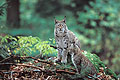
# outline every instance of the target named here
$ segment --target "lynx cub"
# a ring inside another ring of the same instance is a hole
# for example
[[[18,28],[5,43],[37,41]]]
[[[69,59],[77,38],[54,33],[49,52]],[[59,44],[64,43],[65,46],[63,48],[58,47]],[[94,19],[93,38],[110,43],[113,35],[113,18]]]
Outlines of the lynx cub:
[[[62,63],[67,63],[67,57],[69,51],[70,53],[70,48],[68,48],[72,45],[70,44],[76,44],[80,49],[80,42],[77,38],[74,33],[69,30],[68,29],[66,23],[66,17],[64,17],[64,19],[60,21],[59,21],[55,19],[55,25],[54,34],[57,46],[58,51],[58,55],[56,60],[55,61],[61,60]],[[61,59],[62,57],[62,61]]]
[[[85,75],[92,74],[96,74],[97,72],[96,68],[94,66],[84,54],[82,54],[82,53],[78,46],[74,44],[72,45],[71,46],[71,50],[70,48],[71,52],[71,58],[74,65],[77,71],[77,73],[79,73],[81,77],[84,77]]]

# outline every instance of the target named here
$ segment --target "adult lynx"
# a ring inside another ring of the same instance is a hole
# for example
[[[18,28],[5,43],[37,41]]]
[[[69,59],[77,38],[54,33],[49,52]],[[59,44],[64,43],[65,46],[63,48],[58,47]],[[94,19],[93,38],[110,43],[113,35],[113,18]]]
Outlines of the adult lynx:
[[[64,19],[60,21],[59,21],[55,19],[55,25],[54,34],[57,46],[58,51],[58,55],[56,61],[61,60],[62,63],[67,63],[67,56],[70,51],[70,48],[68,48],[72,45],[70,44],[76,44],[80,49],[80,42],[72,31],[68,30],[66,23],[66,17],[64,17]],[[62,61],[61,59],[62,57]]]

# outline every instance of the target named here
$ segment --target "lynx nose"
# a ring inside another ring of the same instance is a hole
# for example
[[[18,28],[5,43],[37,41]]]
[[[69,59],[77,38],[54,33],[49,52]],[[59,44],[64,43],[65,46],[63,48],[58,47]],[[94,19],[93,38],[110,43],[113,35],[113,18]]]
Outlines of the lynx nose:
[[[60,27],[60,32],[62,29],[62,27]]]
[[[62,30],[62,26],[60,26],[59,29]]]

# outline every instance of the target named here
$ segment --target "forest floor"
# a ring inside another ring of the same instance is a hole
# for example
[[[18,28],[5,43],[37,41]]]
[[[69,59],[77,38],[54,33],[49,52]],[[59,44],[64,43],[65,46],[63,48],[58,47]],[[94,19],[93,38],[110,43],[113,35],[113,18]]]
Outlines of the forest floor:
[[[52,61],[56,58],[55,57],[51,57],[45,60],[41,59],[38,59],[34,57],[24,57],[23,55],[23,57],[12,55],[14,56],[7,57],[9,58],[4,59],[1,61],[0,62],[0,79],[3,80],[32,80],[30,79],[35,80],[84,80],[82,79],[91,80],[95,79],[98,80],[102,80],[100,79],[108,80],[112,79],[112,75],[106,75],[104,72],[103,68],[100,68],[100,72],[96,75],[90,75],[90,74],[87,76],[83,78],[82,78],[77,74],[75,69],[73,65],[71,64],[67,64],[67,65],[59,63],[55,63]],[[16,62],[11,62],[11,60],[13,60]]]

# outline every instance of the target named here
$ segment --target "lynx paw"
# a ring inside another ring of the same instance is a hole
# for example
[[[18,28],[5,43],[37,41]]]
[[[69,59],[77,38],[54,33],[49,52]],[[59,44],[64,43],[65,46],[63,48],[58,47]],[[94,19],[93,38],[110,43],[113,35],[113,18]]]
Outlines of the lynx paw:
[[[55,64],[57,62],[60,62],[60,58],[59,60],[58,58],[54,60]]]

